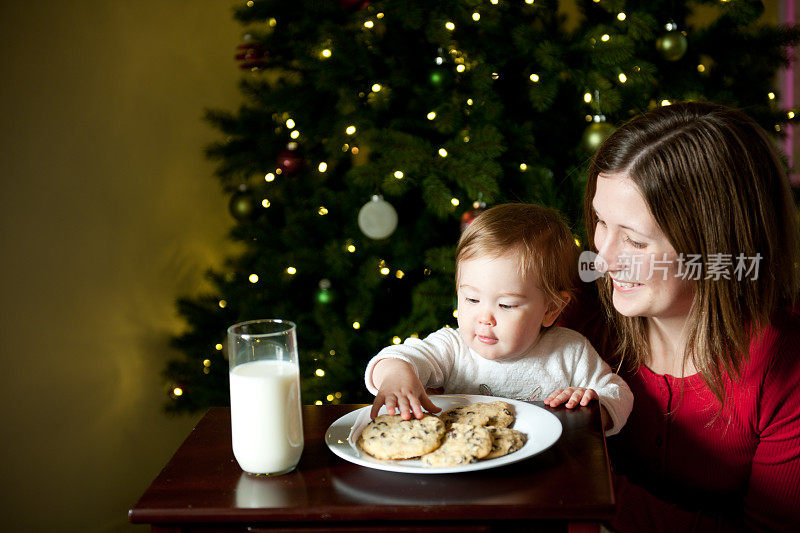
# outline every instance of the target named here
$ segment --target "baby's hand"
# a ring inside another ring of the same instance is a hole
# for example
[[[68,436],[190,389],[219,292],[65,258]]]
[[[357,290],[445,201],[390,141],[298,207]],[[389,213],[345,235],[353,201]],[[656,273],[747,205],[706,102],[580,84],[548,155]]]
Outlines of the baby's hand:
[[[578,405],[585,406],[592,400],[599,400],[597,393],[592,389],[588,389],[577,387],[571,387],[567,388],[554,390],[544,401],[544,404],[551,407],[555,407],[566,401],[565,407],[569,408],[573,408]]]
[[[378,382],[378,389],[371,411],[372,419],[377,416],[381,406],[385,404],[387,413],[394,416],[397,411],[403,420],[408,420],[413,416],[418,419],[422,418],[424,414],[423,409],[434,413],[442,410],[429,399],[424,387],[410,365],[402,360],[392,359],[385,359],[378,362],[373,373],[373,379]]]

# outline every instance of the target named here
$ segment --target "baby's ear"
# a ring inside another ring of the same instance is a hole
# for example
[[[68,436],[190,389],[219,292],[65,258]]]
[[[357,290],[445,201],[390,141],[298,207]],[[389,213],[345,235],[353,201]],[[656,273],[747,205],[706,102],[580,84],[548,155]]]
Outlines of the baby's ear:
[[[560,314],[568,304],[571,298],[570,294],[565,291],[560,291],[558,299],[551,299],[548,305],[548,307],[544,315],[542,325],[544,327],[549,327],[554,324]]]

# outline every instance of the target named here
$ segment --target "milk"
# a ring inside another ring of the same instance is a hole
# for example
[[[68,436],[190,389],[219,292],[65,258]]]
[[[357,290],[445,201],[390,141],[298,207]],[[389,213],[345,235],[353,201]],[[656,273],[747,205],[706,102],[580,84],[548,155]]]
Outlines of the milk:
[[[229,373],[230,381],[232,436],[232,446],[234,455],[243,471],[254,473],[280,473],[293,469],[299,461],[303,446],[303,439],[299,387],[299,370],[297,365],[287,361],[259,360],[236,365]]]

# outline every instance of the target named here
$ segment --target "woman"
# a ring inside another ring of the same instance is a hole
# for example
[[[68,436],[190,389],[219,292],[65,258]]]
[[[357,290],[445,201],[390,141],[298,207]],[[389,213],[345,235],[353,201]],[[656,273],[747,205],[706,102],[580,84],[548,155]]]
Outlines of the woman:
[[[607,344],[575,321],[566,323],[592,337],[602,355],[613,356],[635,397],[633,413],[620,434],[609,440],[615,472],[621,474],[618,485],[619,514],[611,526],[623,531],[725,530],[729,529],[800,530],[800,394],[793,389],[800,383],[800,316],[794,307],[799,288],[800,240],[797,215],[784,169],[769,138],[753,121],[738,111],[712,104],[686,103],[661,108],[633,119],[613,133],[595,154],[588,177],[585,210],[588,235],[597,252],[598,290],[615,338]]]

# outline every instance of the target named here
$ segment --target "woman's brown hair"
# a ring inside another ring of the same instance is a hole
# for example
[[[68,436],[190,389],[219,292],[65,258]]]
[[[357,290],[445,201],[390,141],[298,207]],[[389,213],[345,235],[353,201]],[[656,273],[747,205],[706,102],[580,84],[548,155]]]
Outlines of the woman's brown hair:
[[[714,254],[728,254],[735,266],[738,258],[745,258],[758,264],[758,275],[740,279],[731,272],[730,279],[709,277],[705,271],[694,280],[695,294],[686,324],[687,341],[684,362],[690,359],[716,397],[723,405],[726,380],[738,378],[749,353],[750,342],[767,324],[779,305],[795,302],[799,287],[800,238],[797,213],[784,167],[772,142],[762,128],[743,113],[720,105],[693,102],[674,104],[642,114],[617,129],[597,151],[589,168],[584,210],[589,240],[593,244],[597,218],[592,208],[598,175],[618,174],[630,178],[637,186],[658,225],[678,254],[700,254],[705,262]],[[623,317],[612,309],[610,281],[606,278],[599,280],[601,298],[620,335],[619,360],[637,367],[649,361],[649,347],[645,317]]]

